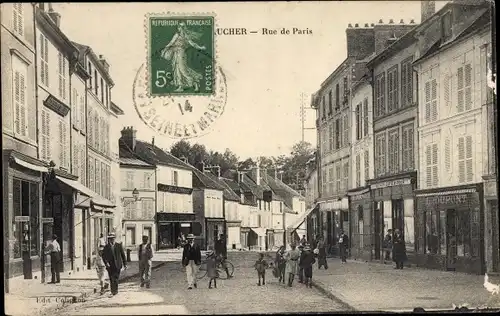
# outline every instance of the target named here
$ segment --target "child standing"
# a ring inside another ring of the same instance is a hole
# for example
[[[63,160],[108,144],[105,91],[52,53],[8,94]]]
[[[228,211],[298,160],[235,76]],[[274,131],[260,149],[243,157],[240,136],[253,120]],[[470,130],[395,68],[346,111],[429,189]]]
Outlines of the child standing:
[[[98,254],[95,258],[94,260],[95,260],[94,264],[97,272],[98,280],[99,278],[101,288],[100,293],[102,295],[107,287],[108,285],[105,281],[106,269],[105,264],[102,257],[104,248],[103,244],[99,246]]]
[[[262,285],[266,285],[265,284],[265,272],[269,265],[268,264],[264,258],[264,254],[260,252],[259,257],[254,266],[257,271],[258,275],[258,286],[260,286],[261,284],[261,278],[262,280]]]
[[[211,289],[212,287],[212,280],[214,284],[214,288],[217,288],[217,285],[216,280],[218,277],[217,262],[216,257],[213,251],[211,251],[207,253],[207,275],[210,280],[209,281],[209,287],[207,288]]]
[[[306,245],[303,252],[301,256],[300,263],[302,270],[303,268],[304,276],[304,282],[307,287],[312,288],[312,282],[311,284],[312,279],[313,265],[315,261],[314,255],[309,245]]]

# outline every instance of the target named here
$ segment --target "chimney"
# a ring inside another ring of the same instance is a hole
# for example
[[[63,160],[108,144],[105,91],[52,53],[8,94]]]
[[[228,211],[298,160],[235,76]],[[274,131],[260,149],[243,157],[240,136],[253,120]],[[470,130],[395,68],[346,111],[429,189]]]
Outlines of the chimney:
[[[277,179],[278,177],[277,178],[278,172],[278,171],[275,167],[274,174],[274,178]]]
[[[415,23],[414,19],[411,19],[410,24],[415,24]]]
[[[392,19],[390,19],[389,24],[394,24],[394,20]]]
[[[136,144],[136,136],[137,130],[136,130],[131,126],[129,127],[124,127],[121,132],[121,137],[122,141],[126,144],[128,148],[134,152],[135,152]]]
[[[430,17],[435,13],[435,1],[431,1],[423,0],[421,2],[421,22],[419,23],[422,23]]]
[[[48,14],[53,21],[59,29],[60,25],[61,15],[54,10],[52,6],[52,3],[49,3],[49,7]]]
[[[184,156],[182,156],[181,159],[184,163],[189,164],[188,159]]]
[[[253,167],[255,168],[251,171],[253,171],[253,175],[255,179],[256,183],[256,184],[260,186],[260,168],[258,165],[257,167]]]
[[[109,63],[108,63],[103,55],[99,55],[99,61],[105,69],[106,72],[109,73],[109,69],[110,67]]]
[[[203,160],[199,165],[198,163],[199,168],[198,168],[201,172],[205,172],[205,164]]]

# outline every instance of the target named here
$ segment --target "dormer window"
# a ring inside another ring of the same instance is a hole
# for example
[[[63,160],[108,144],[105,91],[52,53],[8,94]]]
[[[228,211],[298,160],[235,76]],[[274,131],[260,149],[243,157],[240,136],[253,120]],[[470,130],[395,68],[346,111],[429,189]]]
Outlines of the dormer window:
[[[451,12],[449,11],[442,16],[441,21],[442,38],[443,42],[445,42],[451,39],[452,35],[452,21]]]

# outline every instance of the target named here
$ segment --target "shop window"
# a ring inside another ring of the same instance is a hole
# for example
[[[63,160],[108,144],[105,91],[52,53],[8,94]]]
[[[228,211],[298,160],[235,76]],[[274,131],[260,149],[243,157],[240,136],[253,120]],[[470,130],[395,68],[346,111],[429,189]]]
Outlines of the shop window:
[[[470,219],[470,212],[465,210],[457,212],[457,229],[456,236],[457,254],[458,256],[469,257],[471,256],[471,252]]]
[[[29,252],[31,256],[38,255],[39,245],[38,215],[39,209],[38,205],[39,201],[38,190],[38,184],[20,180],[14,178],[13,183],[13,215],[12,222],[13,240],[11,244],[14,259],[15,258],[20,258],[23,252]],[[27,216],[28,220],[23,222],[19,221],[16,221],[16,216]]]
[[[439,252],[439,215],[439,211],[433,210],[426,212],[426,232],[427,234],[426,239],[426,243],[427,247],[426,252],[432,254],[438,254]]]
[[[126,246],[131,246],[136,245],[136,238],[135,227],[132,227],[130,226],[126,228]]]

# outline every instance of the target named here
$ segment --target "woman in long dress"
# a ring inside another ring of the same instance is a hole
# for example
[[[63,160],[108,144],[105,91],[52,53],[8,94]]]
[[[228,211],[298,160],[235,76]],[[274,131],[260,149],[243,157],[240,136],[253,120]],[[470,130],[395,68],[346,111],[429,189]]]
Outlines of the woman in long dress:
[[[323,238],[321,237],[320,237],[317,244],[317,248],[319,252],[318,255],[318,269],[321,269],[319,268],[324,267],[326,271],[328,269],[327,258],[326,250]]]
[[[199,50],[205,50],[206,48],[195,43],[194,41],[200,38],[202,34],[188,30],[184,23],[180,22],[178,29],[171,40],[161,52],[162,57],[171,62],[173,71],[173,85],[177,86],[176,92],[180,92],[187,88],[193,87],[195,91],[199,91],[199,82],[202,80],[203,76],[195,70],[189,67],[187,61],[187,56],[186,52],[189,47],[192,47]]]
[[[291,243],[291,248],[292,249],[285,253],[286,264],[285,275],[289,276],[288,277],[288,287],[292,287],[293,282],[295,274],[299,273],[298,272],[298,261],[300,257],[300,252],[296,248],[296,247],[295,243]]]

